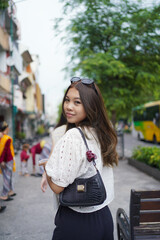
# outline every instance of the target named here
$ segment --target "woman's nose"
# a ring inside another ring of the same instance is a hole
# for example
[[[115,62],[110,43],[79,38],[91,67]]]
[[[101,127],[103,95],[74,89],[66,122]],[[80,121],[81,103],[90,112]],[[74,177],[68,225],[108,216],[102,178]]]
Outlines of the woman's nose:
[[[67,109],[72,110],[73,108],[73,103],[71,102],[70,101],[67,105]]]

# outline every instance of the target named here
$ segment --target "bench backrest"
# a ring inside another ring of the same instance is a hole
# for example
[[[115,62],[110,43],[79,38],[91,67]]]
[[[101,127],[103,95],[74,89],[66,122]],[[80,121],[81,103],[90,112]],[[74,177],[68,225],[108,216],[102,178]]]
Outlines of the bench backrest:
[[[131,239],[142,239],[143,235],[145,236],[144,239],[154,239],[154,235],[155,236],[159,239],[160,239],[160,190],[152,191],[139,191],[131,190],[130,205],[130,225]]]

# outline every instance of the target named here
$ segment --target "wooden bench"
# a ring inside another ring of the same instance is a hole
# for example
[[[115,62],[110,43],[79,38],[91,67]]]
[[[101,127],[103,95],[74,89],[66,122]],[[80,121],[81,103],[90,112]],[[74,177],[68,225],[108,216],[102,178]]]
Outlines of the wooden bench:
[[[160,190],[152,191],[139,191],[131,190],[130,201],[130,209],[129,216],[130,214],[129,218],[124,210],[125,209],[119,208],[117,211],[116,219],[117,223],[117,228],[118,240],[152,240],[157,239],[155,240],[160,240]]]

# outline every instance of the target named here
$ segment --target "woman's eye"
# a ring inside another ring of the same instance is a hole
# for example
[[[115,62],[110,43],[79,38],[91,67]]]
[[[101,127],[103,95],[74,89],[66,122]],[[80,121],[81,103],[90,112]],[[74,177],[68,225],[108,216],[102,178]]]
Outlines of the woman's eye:
[[[79,101],[75,101],[75,105],[76,103],[77,105],[82,103]]]
[[[69,98],[68,100],[66,97],[65,102],[69,102]]]

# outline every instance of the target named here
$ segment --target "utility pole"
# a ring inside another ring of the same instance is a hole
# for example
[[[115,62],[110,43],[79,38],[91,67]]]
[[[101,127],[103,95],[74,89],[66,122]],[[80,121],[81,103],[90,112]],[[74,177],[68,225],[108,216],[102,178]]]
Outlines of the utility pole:
[[[14,105],[14,71],[12,63],[11,65],[10,72],[11,86],[12,102],[11,106],[12,118],[12,132],[13,144],[15,140],[15,121],[16,107]],[[11,6],[11,10],[10,27],[10,31],[11,41],[11,45],[10,56],[12,60],[13,52],[13,44],[14,38],[13,34],[14,36],[13,29],[13,4],[16,4],[12,1],[14,0],[8,0],[8,3],[9,1]],[[19,3],[25,1],[27,0],[25,0],[20,0],[17,2],[15,3]]]
[[[14,102],[14,82],[13,69],[13,65],[11,65],[10,73],[11,83],[12,88],[11,86],[12,99],[12,103],[11,107],[12,109],[11,108],[12,112],[12,134],[13,142],[14,144],[15,136],[15,117]],[[13,4],[12,0],[10,1],[11,5],[11,11],[10,26],[11,41],[11,45],[10,56],[12,59],[13,51],[13,18],[12,20],[13,16]]]

